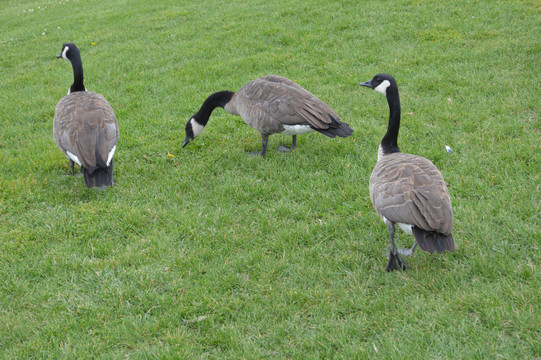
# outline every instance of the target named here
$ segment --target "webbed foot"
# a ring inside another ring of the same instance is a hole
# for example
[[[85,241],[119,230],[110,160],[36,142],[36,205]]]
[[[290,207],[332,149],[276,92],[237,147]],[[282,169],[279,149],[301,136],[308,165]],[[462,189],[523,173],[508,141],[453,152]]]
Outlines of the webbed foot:
[[[398,250],[395,249],[390,251],[389,256],[388,265],[387,263],[386,271],[389,272],[396,270],[404,271],[408,269],[408,265],[406,263],[402,258]]]
[[[287,147],[283,145],[281,145],[277,147],[277,150],[281,152],[288,152],[292,150],[292,149]]]

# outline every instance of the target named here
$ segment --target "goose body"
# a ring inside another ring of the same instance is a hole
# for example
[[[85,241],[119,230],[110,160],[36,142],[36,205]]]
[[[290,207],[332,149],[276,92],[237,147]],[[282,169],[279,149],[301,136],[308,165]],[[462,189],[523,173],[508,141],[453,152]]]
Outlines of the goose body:
[[[337,113],[307,90],[289,79],[280,76],[270,75],[251,81],[235,93],[230,91],[222,91],[212,94],[207,98],[198,112],[186,123],[186,136],[183,147],[203,131],[213,110],[217,107],[221,107],[229,113],[242,117],[245,123],[260,132],[262,141],[262,147],[261,156],[266,153],[268,137],[273,134],[292,135],[292,149],[296,147],[296,136],[314,131],[319,132],[332,138],[337,136],[346,137],[352,134],[353,130],[346,124],[341,121]],[[278,150],[285,151],[290,150],[282,146]]]
[[[55,142],[60,149],[68,158],[71,171],[74,175],[74,163],[80,164],[86,186],[90,188],[96,187],[105,187],[113,185],[113,169],[114,155],[119,137],[118,123],[112,108],[105,98],[101,95],[93,92],[86,91],[83,80],[82,64],[78,48],[72,43],[63,44],[62,51],[58,56],[71,61],[74,73],[74,83],[70,88],[67,95],[61,99],[57,105],[54,116],[53,131]]]
[[[386,271],[399,270],[405,270],[407,266],[401,255],[411,255],[418,245],[422,250],[432,253],[456,250],[451,232],[453,227],[453,215],[449,194],[441,173],[434,164],[427,159],[419,156],[400,152],[397,143],[400,121],[400,103],[397,84],[394,78],[387,74],[378,74],[372,80],[360,84],[386,95],[390,110],[389,124],[387,132],[383,138],[378,151],[378,160],[371,175],[369,184],[371,200],[375,210],[388,227],[390,238],[389,260]],[[407,233],[414,236],[415,242],[412,248],[407,250],[397,250],[394,243],[395,224]]]

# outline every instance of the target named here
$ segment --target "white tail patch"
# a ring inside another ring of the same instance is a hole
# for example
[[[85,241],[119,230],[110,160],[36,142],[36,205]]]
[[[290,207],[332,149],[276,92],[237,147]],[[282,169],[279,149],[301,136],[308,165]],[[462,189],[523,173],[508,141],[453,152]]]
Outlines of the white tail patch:
[[[66,153],[69,159],[70,159],[76,163],[80,166],[81,166],[81,163],[77,156],[68,151],[66,151]]]
[[[315,131],[308,125],[283,125],[284,130],[280,133],[282,134],[287,135],[296,135],[305,134]]]
[[[107,168],[110,164],[111,160],[112,160],[116,149],[116,145],[114,146],[113,146],[110,152],[109,152],[106,164]]]
[[[413,231],[412,230],[413,226],[414,225],[397,222],[396,224],[405,232],[410,235],[413,235]],[[392,222],[385,217],[386,216],[381,215],[381,217],[385,224],[388,225]]]
[[[392,84],[387,80],[384,80],[382,83],[375,88],[373,89],[376,91],[381,93],[382,94],[386,95],[387,88]]]
[[[397,223],[401,229],[405,232],[410,235],[413,235],[413,230],[412,232],[413,225],[402,223]]]

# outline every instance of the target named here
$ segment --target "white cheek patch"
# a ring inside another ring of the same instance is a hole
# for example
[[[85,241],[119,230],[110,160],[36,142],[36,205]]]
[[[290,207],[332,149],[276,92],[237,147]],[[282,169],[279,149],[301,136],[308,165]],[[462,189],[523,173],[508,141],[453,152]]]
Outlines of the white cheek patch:
[[[70,60],[67,57],[67,51],[69,51],[69,46],[65,46],[67,47],[64,47],[64,49],[62,53],[62,57],[66,60]]]
[[[203,131],[204,127],[204,126],[200,124],[193,118],[190,121],[192,127],[193,135],[194,139],[196,137]]]
[[[116,149],[116,145],[114,146],[113,146],[110,152],[109,152],[106,164],[107,168],[110,164],[111,160],[112,160]]]
[[[80,166],[81,166],[81,163],[77,156],[68,151],[66,151],[66,153],[69,159],[70,159],[76,163]]]
[[[380,93],[385,95],[386,93],[387,88],[391,85],[389,81],[388,80],[384,80],[381,84],[377,86],[374,90]]]
[[[296,135],[305,134],[315,131],[308,125],[283,125],[284,130],[280,133],[282,134],[287,135]]]

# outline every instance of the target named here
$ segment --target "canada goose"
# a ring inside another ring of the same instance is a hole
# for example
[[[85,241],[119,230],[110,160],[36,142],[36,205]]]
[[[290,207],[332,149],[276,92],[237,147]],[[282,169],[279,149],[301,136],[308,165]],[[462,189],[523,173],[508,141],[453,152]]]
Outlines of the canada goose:
[[[71,62],[74,74],[74,82],[68,90],[68,94],[59,101],[55,111],[53,127],[54,138],[57,145],[67,156],[72,175],[74,175],[74,162],[81,166],[81,171],[84,177],[85,184],[89,188],[113,185],[113,159],[119,137],[118,123],[113,110],[108,102],[102,95],[92,92],[86,91],[83,81],[83,69],[79,50],[75,44],[67,43],[62,46],[62,51],[56,58],[63,58]]]
[[[397,83],[391,75],[385,74],[378,74],[371,80],[360,84],[386,95],[390,111],[388,129],[380,144],[378,152],[378,159],[370,178],[369,184],[371,201],[376,211],[388,227],[390,238],[390,247],[387,271],[407,269],[407,265],[399,254],[411,256],[417,245],[423,250],[431,253],[456,250],[451,231],[453,227],[453,216],[449,194],[442,176],[434,164],[426,158],[400,152],[397,143],[400,124],[400,103]],[[411,249],[396,249],[394,242],[395,223],[407,233],[414,236],[415,242]]]
[[[186,124],[186,137],[182,146],[184,147],[202,132],[207,123],[212,112],[218,106],[223,108],[229,113],[241,116],[246,124],[261,132],[262,150],[252,154],[257,155],[265,155],[269,135],[279,133],[292,136],[292,144],[291,149],[281,145],[278,150],[284,152],[296,148],[296,136],[314,131],[314,130],[332,138],[337,136],[346,137],[352,134],[353,130],[346,124],[340,121],[338,114],[308,91],[291,80],[280,76],[270,75],[252,81],[242,87],[238,92],[224,91],[217,92],[209,96],[198,111]]]

